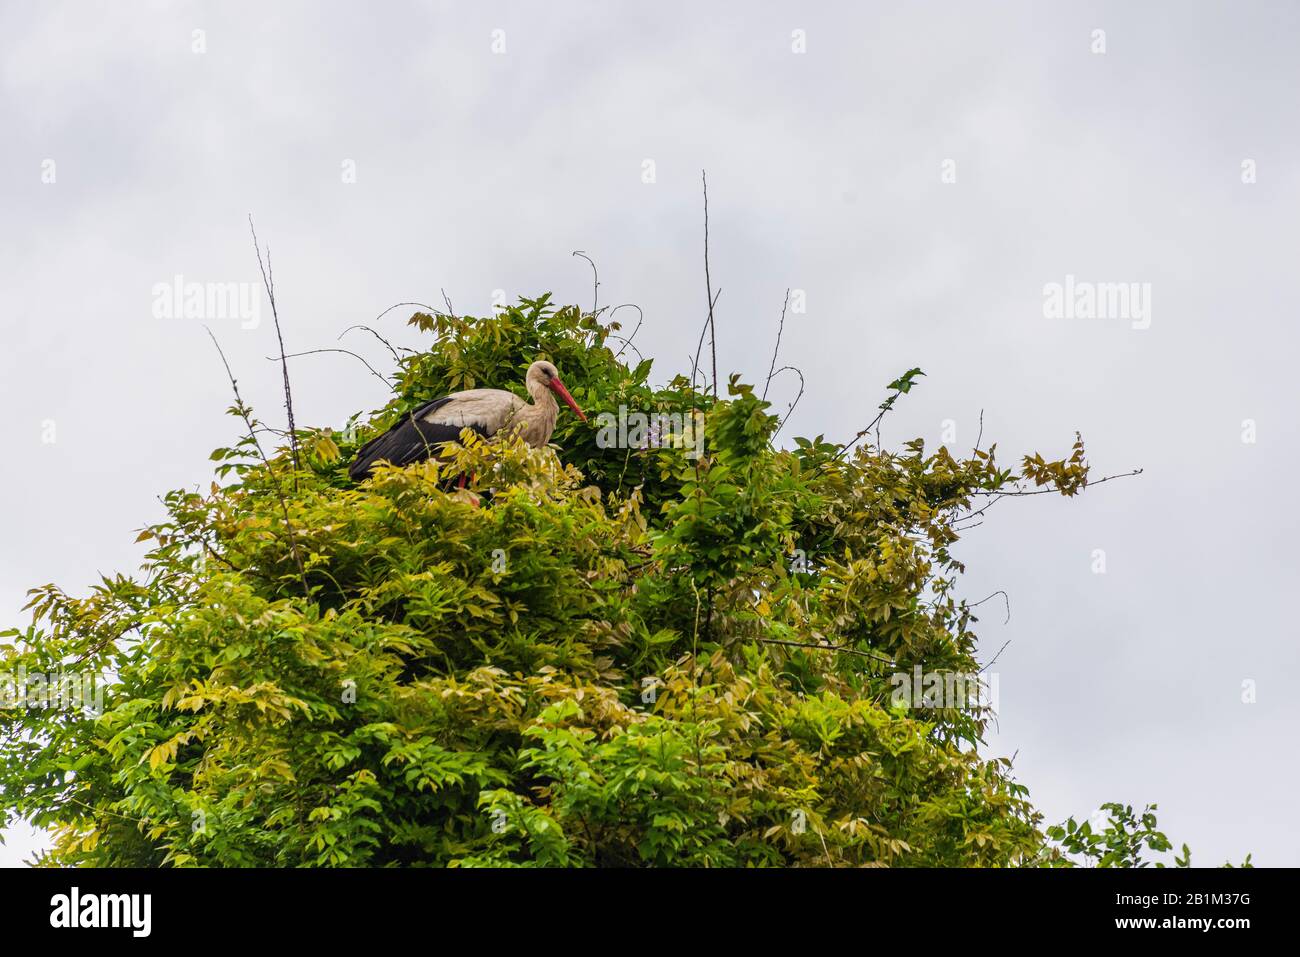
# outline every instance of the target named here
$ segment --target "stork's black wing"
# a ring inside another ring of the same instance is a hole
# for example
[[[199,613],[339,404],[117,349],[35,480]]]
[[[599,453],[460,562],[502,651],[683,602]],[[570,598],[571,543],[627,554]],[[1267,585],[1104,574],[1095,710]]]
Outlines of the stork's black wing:
[[[386,432],[362,445],[349,469],[349,475],[356,482],[370,476],[375,463],[384,460],[400,467],[434,456],[443,443],[458,440],[462,430],[467,427],[482,434],[487,434],[481,426],[471,424],[463,425],[439,424],[424,421],[425,416],[452,401],[452,397],[441,397],[407,414],[396,424]]]

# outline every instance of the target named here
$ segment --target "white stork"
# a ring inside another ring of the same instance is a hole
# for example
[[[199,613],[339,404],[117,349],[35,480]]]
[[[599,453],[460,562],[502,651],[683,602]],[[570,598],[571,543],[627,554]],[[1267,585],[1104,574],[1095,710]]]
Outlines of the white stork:
[[[554,430],[559,408],[553,395],[559,395],[583,422],[588,421],[560,378],[553,363],[539,360],[530,365],[525,378],[526,389],[534,401],[530,405],[509,391],[495,389],[475,389],[458,392],[434,400],[411,412],[385,433],[361,446],[348,474],[356,482],[368,477],[376,463],[382,460],[401,466],[436,456],[444,443],[458,440],[462,429],[469,428],[488,438],[498,434],[516,433],[534,449],[546,445]]]

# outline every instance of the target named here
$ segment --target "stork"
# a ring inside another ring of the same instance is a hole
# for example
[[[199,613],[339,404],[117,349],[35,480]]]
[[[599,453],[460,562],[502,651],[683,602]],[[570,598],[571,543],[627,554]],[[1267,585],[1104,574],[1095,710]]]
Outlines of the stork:
[[[411,412],[386,432],[362,445],[348,471],[354,482],[369,477],[376,463],[383,460],[400,467],[437,456],[445,443],[457,440],[463,429],[469,428],[488,438],[499,434],[517,434],[532,447],[539,448],[549,443],[559,411],[554,395],[559,396],[584,423],[587,419],[561,380],[555,366],[548,361],[540,360],[531,364],[525,376],[526,388],[533,401],[530,405],[509,391],[497,389],[472,389],[451,394],[431,401]]]

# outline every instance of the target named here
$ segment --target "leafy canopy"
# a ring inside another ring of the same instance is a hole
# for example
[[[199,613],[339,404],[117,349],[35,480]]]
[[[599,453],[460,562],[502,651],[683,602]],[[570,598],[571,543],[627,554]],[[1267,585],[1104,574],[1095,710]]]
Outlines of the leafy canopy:
[[[800,438],[789,451],[772,447],[778,418],[736,377],[717,398],[680,376],[654,388],[650,362],[624,363],[614,322],[539,298],[478,319],[418,313],[409,321],[435,337],[427,351],[400,356],[393,399],[363,424],[300,432],[300,469],[284,447],[261,456],[252,435],[214,453],[218,477],[208,489],[167,494],[167,519],[140,534],[151,546],[141,577],[108,576],[81,598],[48,584],[31,592],[32,626],[0,634],[0,672],[102,674],[109,681],[103,713],[36,707],[0,709],[0,818],[25,817],[56,834],[47,864],[136,866],[523,865],[1015,865],[1093,856],[1092,844],[1053,850],[1007,759],[980,756],[985,711],[893,703],[891,674],[979,672],[972,608],[956,597],[960,520],[1023,478],[1071,496],[1088,482],[1081,442],[1061,462],[1028,455],[1018,471],[999,467],[993,446],[962,459],[914,440],[896,451]],[[538,356],[552,360],[588,414],[626,409],[704,416],[703,455],[681,434],[604,448],[598,425],[562,413],[551,449],[465,439],[451,463],[382,468],[357,487],[345,468],[359,444],[429,398],[484,384],[521,391],[523,371]],[[881,414],[918,382],[915,368],[894,382]],[[240,401],[230,411],[260,427]],[[473,476],[463,491],[446,480]]]

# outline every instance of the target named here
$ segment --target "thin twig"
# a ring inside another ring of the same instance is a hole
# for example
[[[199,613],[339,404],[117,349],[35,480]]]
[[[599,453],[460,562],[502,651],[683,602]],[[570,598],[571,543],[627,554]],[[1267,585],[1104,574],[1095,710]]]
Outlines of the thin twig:
[[[80,664],[122,638],[129,632],[134,630],[143,635],[139,630],[140,622],[134,622],[123,627],[115,634],[98,642],[82,654],[73,659],[72,664]]]
[[[987,496],[996,496],[995,500],[1006,497],[1021,497],[1044,494],[1059,493],[1058,489],[1053,487],[1033,490],[1018,490],[1007,492],[995,490],[980,490],[971,492],[970,495]],[[1079,486],[1080,490],[1093,487],[1115,479],[1138,476],[1143,473],[1145,469],[1139,468],[1127,472],[1110,475],[1094,481],[1086,482]]]
[[[703,200],[704,212],[704,262],[706,282],[706,289],[709,305],[708,317],[710,332],[710,338],[712,362],[713,385],[715,399],[719,398],[716,345],[716,326],[714,316],[714,308],[716,301],[712,294],[709,264],[709,238],[708,215],[707,175],[702,169]]]
[[[991,594],[984,599],[966,606],[968,609],[977,607],[997,596],[1001,595],[1004,599],[1006,614],[1004,624],[1009,623],[1011,615],[1009,598],[1004,590],[999,590]]]
[[[969,496],[978,496],[989,499],[984,506],[961,515],[954,515],[951,525],[954,530],[963,531],[976,527],[979,523],[958,529],[958,524],[983,515],[995,504],[1005,498],[1016,497],[1025,497],[1044,494],[1059,494],[1059,489],[1052,487],[1032,490],[1015,490],[1007,492],[998,490],[978,490],[969,492]],[[1112,480],[1143,474],[1144,469],[1139,468],[1128,472],[1113,474],[1094,481],[1084,482],[1076,491],[1082,491]]]
[[[297,473],[300,466],[292,397],[284,343],[276,302],[269,245],[267,249],[267,264],[263,266],[261,249],[250,212],[249,222],[259,265],[272,310],[273,318],[279,344],[285,397],[285,404],[288,421],[288,430],[290,434],[290,447],[294,470],[293,482],[295,493],[298,487]]]
[[[872,652],[863,651],[842,645],[818,645],[779,639],[754,638],[759,643],[798,647],[807,650],[842,652],[875,659],[896,667],[896,663],[891,659]]]
[[[142,825],[148,822],[149,818],[134,818],[105,807],[97,807],[89,804],[69,795],[63,795],[63,799],[75,803],[96,813],[106,813],[138,825]]]
[[[800,380],[800,385],[799,390],[793,402],[790,403],[784,416],[779,420],[777,428],[773,434],[773,440],[775,440],[792,414],[793,410],[804,393],[806,384],[802,371],[793,366],[785,366],[775,371],[777,375],[785,371],[791,371],[798,375]]]
[[[692,375],[691,382],[693,395],[698,395],[699,390],[696,388],[696,384],[698,376],[694,365],[692,365]],[[705,396],[708,392],[708,381],[706,378],[705,387]],[[692,357],[689,354],[686,356],[688,363],[691,362]]]
[[[784,321],[788,305],[790,289],[787,288],[784,300],[778,328],[778,334],[762,398],[765,401],[771,381],[775,373],[775,363],[777,360],[783,331]]]
[[[702,327],[694,359],[692,361],[692,388],[694,388],[703,342],[706,334],[710,327],[712,316],[712,309],[711,307]],[[718,292],[714,297],[713,302],[715,304],[723,292],[720,288]],[[716,381],[714,382],[714,393],[716,398],[717,394]],[[713,373],[716,375],[716,365]]]
[[[436,308],[426,304],[418,302],[400,302],[394,304],[383,311],[371,321],[377,322],[390,312],[397,308],[405,306],[417,306],[433,314],[442,315],[442,311]]]
[[[832,457],[831,461],[836,461],[843,456],[864,437],[870,434],[873,429],[877,430],[877,447],[879,447],[878,425],[889,409],[882,409],[877,416],[867,427],[860,431]]]
[[[636,326],[630,336],[623,340],[625,344],[614,357],[616,359],[620,357],[625,348],[629,347],[641,327],[644,317],[643,311],[640,306],[634,303],[625,303],[614,307],[610,314],[609,318],[612,324],[615,315],[619,309],[627,307],[634,308],[638,311],[639,318]]]
[[[596,265],[592,259],[582,250],[577,250],[572,252],[572,256],[585,259],[591,266],[593,273],[593,303],[591,314],[598,315],[598,294],[599,284],[598,271]]]
[[[369,371],[392,391],[396,391],[391,382],[371,366],[362,356],[349,350],[338,348],[321,348],[287,355],[282,359],[294,358],[323,353],[339,353],[348,355],[360,361]],[[266,357],[270,361],[277,361],[277,357]]]
[[[1001,647],[995,655],[979,672],[981,674],[993,665],[998,659],[1007,646],[1011,643],[1011,639],[1008,639]]]
[[[236,408],[248,429],[259,457],[267,470],[278,498],[289,539],[290,550],[298,570],[305,597],[310,600],[310,593],[305,574],[305,569],[297,548],[294,529],[289,516],[288,506],[277,476],[266,455],[257,436],[252,419],[239,391],[237,383],[225,354],[215,336],[207,326],[205,327],[223,362],[236,399]]]
[[[1031,490],[1018,490],[1007,492],[996,490],[978,490],[969,492],[970,496],[979,496],[989,499],[984,506],[960,515],[954,515],[950,524],[952,530],[964,532],[983,523],[981,521],[964,527],[959,527],[961,523],[984,515],[993,505],[1007,497],[1021,497],[1060,492],[1055,487]],[[1078,492],[1115,479],[1130,477],[1142,474],[1144,470],[1139,468],[1129,472],[1113,474],[1097,480],[1084,483],[1078,488]]]
[[[345,329],[337,338],[340,340],[349,332],[353,330],[363,330],[369,332],[385,346],[393,357],[396,362],[401,363],[401,358],[395,347],[385,338],[370,326],[362,324],[355,324]],[[405,347],[404,347],[408,353],[416,351]]]
[[[608,337],[625,343],[619,351],[615,358],[622,354],[623,350],[630,347],[637,355],[640,361],[644,361],[644,357],[640,352],[638,348],[632,345],[630,337],[626,338],[617,335],[609,332]]]
[[[879,425],[886,414],[891,411],[895,402],[904,392],[897,388],[880,406],[877,416],[862,430],[857,433],[848,443],[841,447],[831,461],[837,461],[864,437],[870,434],[874,428],[876,434],[876,447],[879,451],[881,447],[879,432]]]

